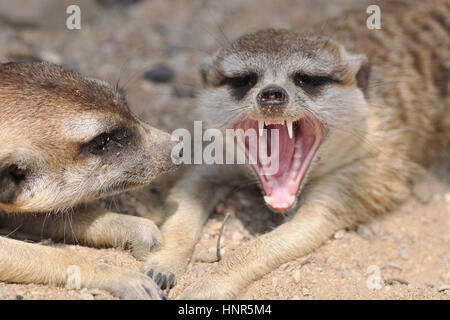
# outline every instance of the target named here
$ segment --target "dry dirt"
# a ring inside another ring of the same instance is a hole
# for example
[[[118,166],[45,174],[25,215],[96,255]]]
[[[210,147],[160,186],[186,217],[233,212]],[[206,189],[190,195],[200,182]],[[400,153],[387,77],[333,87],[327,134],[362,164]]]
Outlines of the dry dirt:
[[[125,90],[134,111],[151,124],[169,131],[179,127],[188,127],[196,117],[194,109],[194,97],[200,82],[198,69],[203,57],[223,43],[244,33],[264,27],[299,28],[339,14],[361,0],[329,1],[272,1],[266,0],[188,1],[147,0],[125,8],[107,8],[97,5],[95,1],[25,0],[0,0],[0,61],[27,59],[48,60],[79,71],[84,74],[112,82],[118,81]],[[249,286],[240,298],[251,299],[450,299],[450,189],[448,184],[429,173],[419,183],[413,196],[390,215],[354,230],[341,230],[323,246],[309,256],[287,263]],[[235,193],[218,206],[206,225],[187,272],[168,296],[174,298],[188,285],[215,266],[210,262],[214,256],[218,233],[226,212],[231,214],[225,226],[221,244],[222,255],[231,252],[241,244],[273,228],[282,222],[282,217],[266,210],[261,202],[260,195],[249,188]],[[113,201],[104,202],[118,211],[149,217],[160,223],[162,219],[161,206],[167,188],[176,177],[165,176],[148,188],[122,195]],[[71,290],[39,285],[0,284],[0,299],[115,299],[109,293],[99,290]],[[43,238],[43,244],[80,252],[103,262],[138,270],[141,265],[127,252],[116,249],[94,249],[71,245],[58,244]],[[175,78],[168,83],[156,84],[143,79],[144,72],[161,63],[170,67],[175,72]],[[82,15],[82,29],[70,31],[65,28],[66,6],[74,3],[80,4]],[[370,289],[377,269],[381,274],[381,289]],[[19,230],[10,236],[21,234]]]

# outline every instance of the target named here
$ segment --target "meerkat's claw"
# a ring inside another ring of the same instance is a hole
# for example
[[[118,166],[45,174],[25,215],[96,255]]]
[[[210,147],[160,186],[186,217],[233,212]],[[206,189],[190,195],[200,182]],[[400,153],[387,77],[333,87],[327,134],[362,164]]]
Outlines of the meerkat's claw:
[[[148,277],[152,278],[159,287],[163,290],[169,290],[173,288],[176,284],[179,277],[184,273],[187,263],[181,261],[174,261],[173,258],[180,258],[176,256],[169,259],[167,257],[161,249],[159,251],[151,255],[144,264],[143,271]]]
[[[167,281],[167,287],[170,288],[174,287],[176,283],[175,275],[172,273],[171,273],[168,278]]]
[[[119,272],[116,277],[108,278],[104,287],[116,296],[123,300],[168,300],[167,296],[163,293],[157,284],[150,277],[138,272],[130,270],[118,268]]]
[[[171,289],[175,286],[176,282],[175,275],[176,274],[170,273],[167,275],[160,272],[156,274],[155,273],[154,269],[151,269],[151,270],[147,272],[147,275],[153,279],[154,279],[156,283],[162,290]]]

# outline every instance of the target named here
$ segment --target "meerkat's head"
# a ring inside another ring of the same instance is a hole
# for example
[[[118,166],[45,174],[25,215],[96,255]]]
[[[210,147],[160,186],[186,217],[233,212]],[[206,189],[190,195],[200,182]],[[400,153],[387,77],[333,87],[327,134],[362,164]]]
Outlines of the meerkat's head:
[[[9,63],[0,65],[0,210],[8,212],[38,212],[56,210],[71,207],[79,203],[92,200],[146,184],[159,174],[171,170],[175,167],[171,158],[171,146],[170,135],[149,126],[132,115],[123,96],[106,83],[96,80],[83,78],[79,74],[48,63]]]
[[[199,98],[199,107],[209,126],[247,130],[252,129],[257,133],[257,150],[270,149],[273,130],[278,128],[279,140],[263,163],[259,155],[257,163],[252,165],[264,191],[266,203],[275,211],[285,211],[293,206],[307,176],[319,175],[342,165],[347,161],[351,161],[349,151],[356,142],[349,139],[348,131],[357,130],[361,135],[365,125],[364,118],[367,113],[367,105],[363,91],[364,81],[368,79],[364,55],[349,54],[340,44],[328,39],[286,31],[269,29],[246,35],[231,43],[229,47],[221,49],[205,61],[202,72],[205,87]],[[276,171],[268,175],[265,169],[277,158],[278,166]],[[245,152],[249,154],[249,143],[244,139]]]

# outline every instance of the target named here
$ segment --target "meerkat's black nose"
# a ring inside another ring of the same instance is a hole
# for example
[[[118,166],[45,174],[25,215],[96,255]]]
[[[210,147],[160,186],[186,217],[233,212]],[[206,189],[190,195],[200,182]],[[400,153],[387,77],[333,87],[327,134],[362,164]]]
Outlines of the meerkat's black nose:
[[[281,87],[272,85],[265,88],[261,90],[257,96],[257,101],[261,107],[281,107],[287,104],[289,99],[288,94],[285,89]]]

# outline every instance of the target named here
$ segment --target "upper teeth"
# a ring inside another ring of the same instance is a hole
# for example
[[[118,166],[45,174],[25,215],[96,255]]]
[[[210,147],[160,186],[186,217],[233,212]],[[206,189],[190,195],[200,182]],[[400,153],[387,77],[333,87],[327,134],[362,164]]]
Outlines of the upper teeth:
[[[259,134],[259,136],[262,136],[264,131],[264,121],[262,120],[258,120]]]
[[[283,120],[258,120],[259,137],[260,136],[262,136],[264,131],[264,126],[279,124],[284,125],[285,123],[285,121]],[[289,138],[292,139],[293,135],[293,121],[289,120],[286,120],[286,125],[287,127]]]
[[[292,139],[293,135],[293,122],[289,120],[288,121],[287,119],[286,124],[288,130],[289,138]]]

